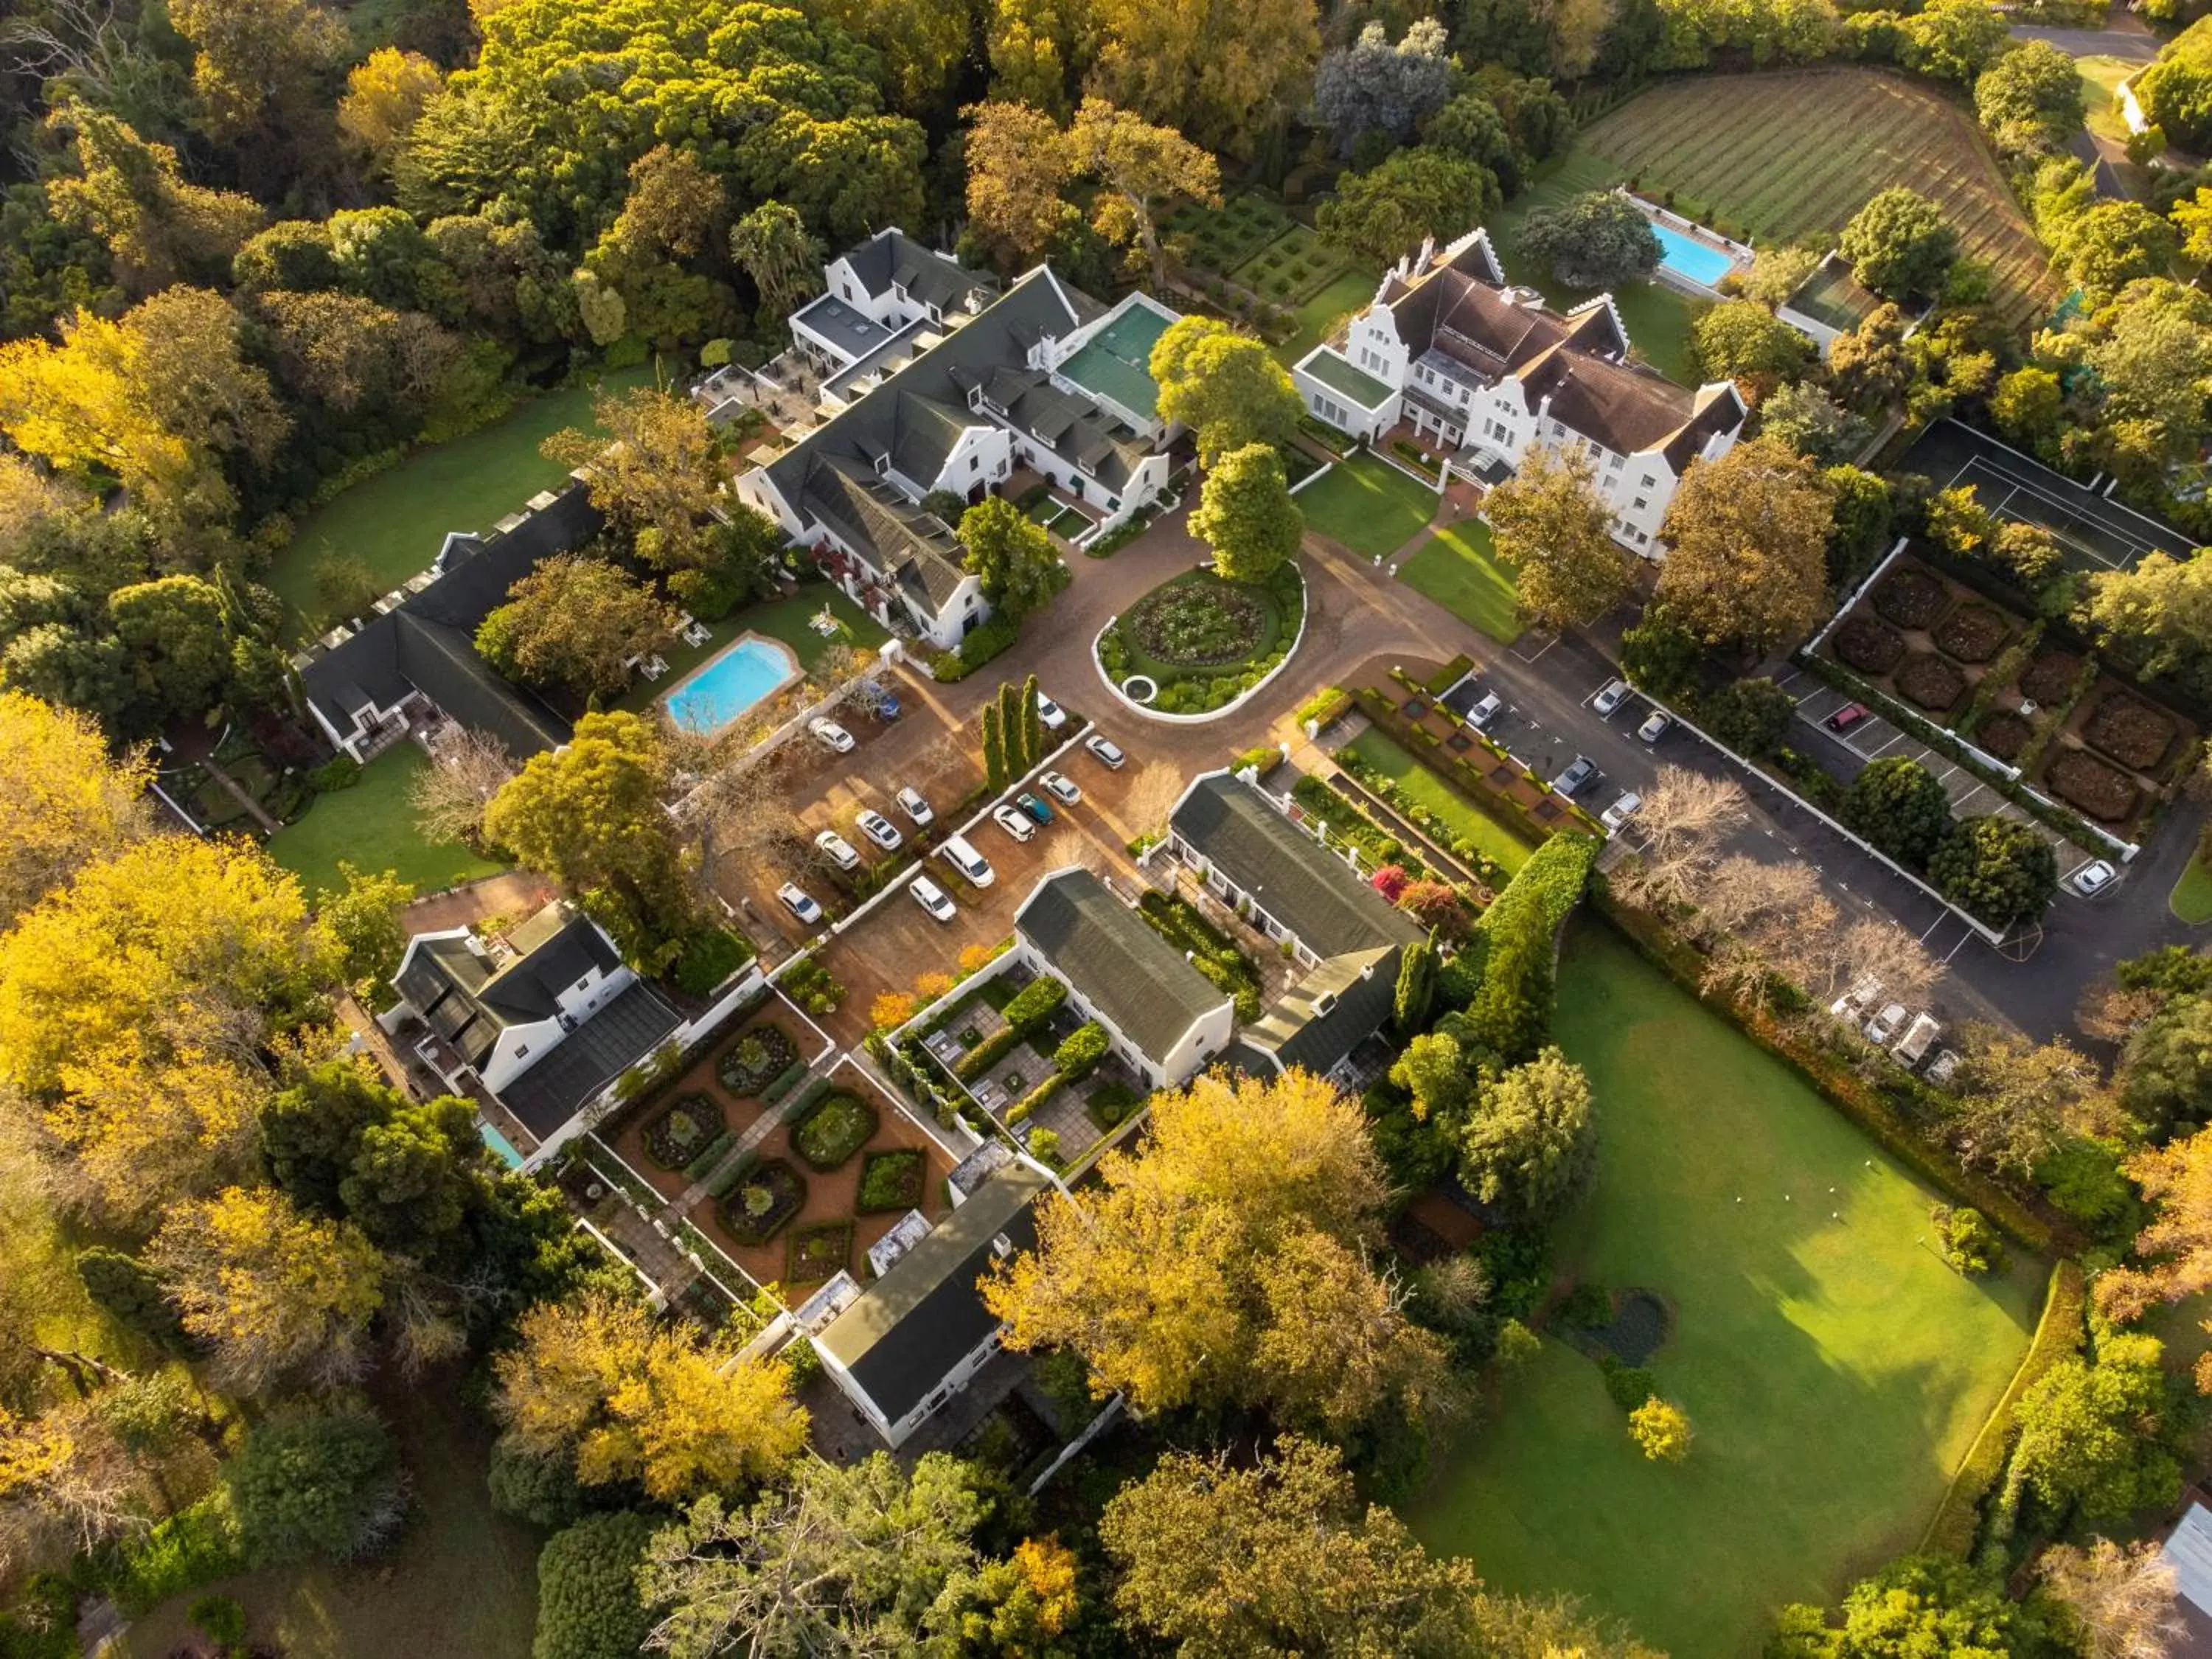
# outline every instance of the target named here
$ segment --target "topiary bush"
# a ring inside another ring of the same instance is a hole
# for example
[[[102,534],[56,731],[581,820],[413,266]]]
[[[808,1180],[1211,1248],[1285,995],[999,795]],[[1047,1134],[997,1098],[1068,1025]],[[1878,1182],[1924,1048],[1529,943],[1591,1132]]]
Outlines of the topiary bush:
[[[1097,1021],[1083,1024],[1060,1044],[1054,1054],[1054,1070],[1072,1083],[1087,1078],[1105,1059],[1109,1045],[1107,1031]]]
[[[721,1106],[705,1094],[691,1093],[679,1097],[646,1127],[641,1138],[647,1154],[664,1169],[674,1170],[685,1168],[724,1132],[727,1123]]]
[[[720,1220],[733,1239],[742,1246],[757,1246],[769,1242],[804,1206],[807,1189],[805,1182],[787,1161],[777,1159],[760,1165],[746,1173],[720,1202]]]
[[[655,1622],[639,1600],[635,1580],[654,1522],[634,1510],[590,1516],[554,1535],[542,1550],[538,1569],[540,1603],[532,1649],[533,1659],[612,1659],[640,1652]]]
[[[717,1062],[717,1075],[723,1085],[738,1097],[757,1097],[797,1060],[797,1050],[792,1038],[777,1024],[762,1024],[748,1029],[725,1051]]]

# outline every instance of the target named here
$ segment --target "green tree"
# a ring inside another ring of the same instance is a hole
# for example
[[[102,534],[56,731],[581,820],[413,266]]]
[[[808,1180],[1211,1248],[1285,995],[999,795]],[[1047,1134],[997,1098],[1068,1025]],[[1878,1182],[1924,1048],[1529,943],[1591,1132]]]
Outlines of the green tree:
[[[1988,411],[2002,433],[2021,442],[2037,446],[2057,434],[2062,421],[2063,399],[2059,377],[2053,370],[2030,363],[2002,376],[1988,403]]]
[[[729,231],[729,253],[751,280],[761,298],[762,321],[776,325],[820,289],[824,245],[810,233],[799,212],[781,202],[766,200],[738,218]]]
[[[1887,854],[1916,868],[1924,868],[1952,834],[1953,822],[1948,797],[1942,784],[1916,759],[1899,756],[1874,761],[1859,773],[1847,791],[1841,815],[1845,825]]]
[[[1649,218],[1615,191],[1586,191],[1556,207],[1540,208],[1529,212],[1520,232],[1520,252],[1528,260],[1550,270],[1561,284],[1581,289],[1609,289],[1632,280],[1649,277],[1660,263],[1661,246]]]
[[[1486,1204],[1497,1204],[1535,1225],[1555,1219],[1585,1187],[1595,1166],[1595,1139],[1588,1079],[1558,1048],[1545,1048],[1533,1060],[1485,1083],[1467,1120],[1462,1139],[1462,1177]]]
[[[1834,521],[1827,490],[1810,461],[1763,437],[1740,443],[1719,459],[1692,462],[1668,509],[1661,536],[1670,550],[1661,570],[1656,595],[1671,615],[1709,644],[1736,640],[1756,647],[1770,647],[1810,628],[1826,609],[1826,541]]]
[[[488,1154],[476,1128],[474,1108],[466,1101],[447,1095],[426,1103],[398,1104],[382,1119],[362,1128],[338,1190],[346,1212],[374,1244],[421,1258],[434,1259],[447,1253],[462,1227],[477,1190],[477,1175]]]
[[[1903,1557],[1853,1586],[1844,1600],[1841,1628],[1831,1626],[1826,1609],[1799,1603],[1784,1608],[1768,1659],[1902,1659],[1924,1654],[1931,1659],[2030,1659],[2050,1652],[2048,1620],[2037,1603],[2014,1603],[2006,1596],[2002,1581],[1953,1557],[1930,1554]]]
[[[1894,511],[1892,487],[1881,476],[1846,465],[1824,468],[1821,477],[1832,499],[1832,526],[1828,543],[1831,584],[1839,586],[1838,574],[1862,569],[1891,544]]]
[[[415,888],[388,869],[380,874],[366,873],[342,859],[337,867],[343,886],[337,893],[325,892],[319,903],[318,920],[337,944],[346,982],[356,987],[380,987],[398,968],[410,934],[403,914],[416,896]]]
[[[2160,550],[2147,554],[2131,569],[2100,572],[2091,578],[2089,611],[2092,622],[2103,636],[2141,659],[2145,672],[2154,676],[2170,672],[2200,655],[2212,635],[2212,559],[2193,556],[2182,562]]]
[[[1256,443],[1286,445],[1295,434],[1304,407],[1287,373],[1260,340],[1236,333],[1222,322],[1201,317],[1184,317],[1164,331],[1153,347],[1147,367],[1158,388],[1158,411],[1163,421],[1181,421],[1194,431],[1200,463],[1210,469],[1223,454]]]
[[[1948,900],[1960,904],[1994,927],[2002,927],[2038,917],[2057,891],[2056,857],[2051,842],[2024,823],[1992,815],[1965,819],[1929,861],[1929,878]]]
[[[1037,764],[1045,756],[1045,744],[1040,703],[1041,691],[1036,675],[1031,674],[1025,678],[1020,691],[1020,716],[1025,768]]]
[[[1920,11],[1899,22],[1905,38],[1899,60],[1909,69],[1970,87],[2009,46],[2006,18],[1985,0],[1930,0]]]
[[[1763,398],[1782,382],[1802,376],[1812,360],[1812,343],[1797,331],[1779,319],[1765,307],[1750,300],[1730,300],[1714,306],[1696,319],[1693,344],[1699,368],[1705,380],[1735,380],[1754,401]]]
[[[117,636],[132,654],[140,696],[157,713],[153,722],[204,713],[213,706],[231,671],[230,633],[222,594],[214,585],[195,575],[177,574],[119,589],[107,598],[108,617]]]
[[[654,1526],[644,1515],[626,1511],[586,1516],[553,1535],[541,1551],[538,1569],[539,1606],[532,1659],[635,1659],[653,1628],[653,1617],[639,1599],[635,1579]]]
[[[2129,1036],[2115,1079],[2128,1111],[2143,1123],[2154,1127],[2203,1118],[2212,1108],[2212,998],[2193,995],[2174,998]]]
[[[1000,682],[996,700],[1000,726],[1006,750],[1006,763],[1010,778],[1024,775],[1042,757],[1030,750],[1023,714],[1021,689],[1011,682]]]
[[[2009,155],[2025,156],[2057,151],[2082,126],[2085,114],[2081,76],[2073,59],[2046,41],[2021,44],[1997,58],[1974,82],[1973,94],[1978,118],[2000,149]]]
[[[368,1063],[357,1057],[339,1056],[303,1069],[283,1089],[265,1098],[259,1109],[262,1153],[273,1181],[301,1206],[333,1215],[343,1213],[340,1187],[350,1170],[362,1132],[386,1121],[404,1100]]]
[[[1410,1093],[1417,1121],[1448,1125],[1458,1122],[1473,1096],[1475,1082],[1473,1068],[1474,1058],[1464,1049],[1454,1029],[1441,1029],[1413,1036],[1389,1071],[1389,1080]]]
[[[1842,406],[1826,390],[1807,380],[1780,387],[1765,398],[1759,408],[1760,432],[1826,467],[1843,462],[1863,448],[1869,432],[1866,422]]]
[[[125,1326],[172,1352],[185,1352],[189,1346],[181,1319],[166,1297],[157,1274],[143,1260],[124,1252],[95,1244],[78,1253],[74,1265],[90,1299]]]
[[[1423,939],[1407,946],[1401,956],[1400,971],[1394,998],[1394,1024],[1400,1036],[1409,1038],[1426,1025],[1436,991],[1437,964],[1437,949],[1431,940]]]
[[[1069,574],[1048,533],[1003,497],[992,495],[960,515],[957,532],[965,552],[963,568],[980,578],[983,593],[996,611],[1017,621],[1041,608],[1064,586]]]
[[[2110,1522],[2124,1519],[2141,1509],[2169,1507],[2180,1490],[2180,1469],[2170,1438],[2170,1386],[2161,1362],[2163,1344],[2149,1334],[2114,1333],[2100,1339],[2093,1361],[2067,1354],[2022,1395],[2018,1413],[2019,1432],[2007,1486],[2032,1495],[2055,1522],[2078,1509],[2085,1520]]]
[[[1627,595],[1632,583],[1628,557],[1612,538],[1612,514],[1596,492],[1593,464],[1581,453],[1540,446],[1528,451],[1516,475],[1492,489],[1483,506],[1500,556],[1516,568],[1519,610],[1553,628],[1583,627],[1607,614]]]
[[[1624,673],[1638,686],[1663,699],[1672,699],[1695,687],[1698,670],[1705,649],[1695,635],[1662,604],[1648,604],[1637,623],[1623,631],[1620,660]]]
[[[148,295],[179,281],[220,280],[244,242],[260,228],[265,216],[250,196],[210,189],[187,181],[173,148],[144,139],[120,116],[66,99],[57,105],[46,123],[48,136],[68,149],[75,172],[61,171],[46,187],[51,211],[58,222],[98,239],[111,254],[118,279],[134,295]]]
[[[672,618],[648,588],[622,569],[599,558],[561,553],[544,560],[511,587],[507,601],[485,615],[474,636],[477,650],[501,673],[530,684],[562,687],[580,698],[611,696],[629,684],[632,661],[659,648],[672,637]]]
[[[2172,224],[2137,202],[2121,200],[2098,203],[2071,221],[2064,228],[2056,249],[2056,262],[2080,285],[2093,294],[2112,294],[2135,280],[2168,275],[2179,249],[2179,237]]]
[[[1335,196],[1322,204],[1316,216],[1316,227],[1325,239],[1376,264],[1388,264],[1419,246],[1423,239],[1433,235],[1439,244],[1455,239],[1483,222],[1503,202],[1498,176],[1486,166],[1441,149],[1423,145],[1395,151],[1370,169],[1340,178]]]
[[[393,1442],[382,1423],[365,1407],[343,1407],[332,1410],[295,1409],[273,1415],[248,1431],[238,1455],[222,1472],[248,1560],[258,1565],[321,1559],[345,1561],[367,1554],[394,1534],[405,1513],[405,1500]]]
[[[1876,194],[1844,228],[1838,246],[1861,285],[1893,300],[1925,299],[1937,295],[1958,254],[1958,237],[1935,202],[1906,186],[1893,186]]]
[[[1796,701],[1771,678],[1760,678],[1732,681],[1699,703],[1698,714],[1701,724],[1716,739],[1741,754],[1758,758],[1771,755],[1784,745],[1790,732]]]
[[[1188,531],[1213,550],[1215,571],[1226,580],[1262,582],[1295,558],[1304,532],[1304,515],[1291,495],[1279,452],[1272,444],[1256,441],[1218,455],[1204,478],[1199,507],[1188,515]]]
[[[981,712],[981,744],[988,792],[994,795],[1004,788],[1008,780],[1005,743],[998,705],[995,700],[985,704]]]

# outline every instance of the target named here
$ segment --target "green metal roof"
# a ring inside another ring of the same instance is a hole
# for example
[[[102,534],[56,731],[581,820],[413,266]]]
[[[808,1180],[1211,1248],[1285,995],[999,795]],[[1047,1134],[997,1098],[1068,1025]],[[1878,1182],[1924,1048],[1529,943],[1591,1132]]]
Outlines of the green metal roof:
[[[1362,370],[1333,348],[1320,347],[1297,365],[1298,371],[1352,399],[1364,410],[1378,409],[1394,395],[1393,389],[1380,380]]]
[[[1142,303],[1133,305],[1109,322],[1056,371],[1063,377],[1148,419],[1157,416],[1158,387],[1148,369],[1152,349],[1171,325],[1170,319]]]

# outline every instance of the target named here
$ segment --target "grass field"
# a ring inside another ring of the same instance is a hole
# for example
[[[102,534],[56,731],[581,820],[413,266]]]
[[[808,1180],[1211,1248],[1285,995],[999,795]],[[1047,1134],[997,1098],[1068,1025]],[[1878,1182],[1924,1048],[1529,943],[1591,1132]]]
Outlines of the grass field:
[[[1378,729],[1370,727],[1349,745],[1352,751],[1373,769],[1393,781],[1403,799],[1427,809],[1445,825],[1451,838],[1470,842],[1511,873],[1525,864],[1533,848],[1516,833],[1460,796],[1420,762]]]
[[[1511,644],[1522,631],[1517,615],[1517,593],[1514,568],[1498,556],[1488,526],[1478,519],[1468,519],[1440,530],[1398,568],[1401,580],[1500,644]]]
[[[1419,534],[1437,509],[1438,491],[1370,454],[1361,453],[1334,465],[1328,474],[1299,492],[1294,499],[1305,515],[1307,526],[1369,559],[1380,559]]]
[[[300,819],[270,838],[268,851],[276,863],[297,874],[312,902],[315,892],[343,885],[337,867],[342,859],[370,874],[391,868],[423,895],[495,872],[506,866],[481,858],[459,843],[427,843],[417,831],[407,791],[410,779],[430,762],[418,746],[405,741],[372,761],[352,787],[319,796]]]
[[[2117,106],[2116,94],[2119,82],[2143,66],[2140,63],[2107,55],[2093,55],[2075,58],[2075,66],[2081,75],[2087,126],[2091,131],[2124,143],[2130,135]]]
[[[327,554],[343,553],[362,560],[386,592],[428,566],[450,531],[488,531],[498,520],[520,509],[532,495],[558,484],[566,472],[538,454],[539,444],[556,431],[590,424],[595,387],[581,384],[529,399],[495,423],[449,442],[419,450],[397,465],[356,485],[301,520],[290,545],[275,559],[264,580],[302,617],[313,617],[318,609],[314,567]],[[605,376],[600,385],[623,388],[651,383],[652,369],[641,367]]]
[[[1315,296],[1296,307],[1297,332],[1274,350],[1278,360],[1286,366],[1294,364],[1325,338],[1335,319],[1364,308],[1373,298],[1380,279],[1375,271],[1352,270],[1335,277]]]
[[[1677,79],[1644,93],[1593,125],[1577,142],[1576,154],[1600,158],[1615,180],[1635,177],[1643,193],[1675,192],[1677,210],[1707,222],[1718,216],[1739,238],[1747,231],[1758,241],[1827,241],[1876,191],[1893,185],[1907,185],[1934,198],[1960,234],[1966,253],[1991,266],[2000,310],[2015,325],[2044,317],[2058,295],[2041,250],[1968,116],[1937,94],[1893,76],[1867,70],[1838,68],[1753,75],[1698,76]]]
[[[1676,988],[1612,931],[1588,922],[1574,931],[1559,978],[1556,1040],[1591,1075],[1601,1147],[1595,1190],[1560,1230],[1557,1266],[1611,1288],[1644,1286],[1662,1295],[1675,1313],[1672,1336],[1648,1364],[1698,1432],[1686,1466],[1656,1466],[1635,1450],[1595,1366],[1575,1349],[1551,1340],[1407,1516],[1431,1547],[1470,1556],[1497,1589],[1569,1592],[1631,1622],[1645,1642],[1679,1656],[1751,1659],[1785,1601],[1833,1601],[1849,1578],[1916,1542],[1954,1469],[2016,1367],[2033,1328],[2045,1265],[2029,1259],[1984,1284],[1956,1277],[1925,1243],[1932,1193],[1890,1160],[1800,1079]]]
[[[2202,857],[2191,859],[2173,886],[2169,897],[2169,908],[2180,921],[2193,926],[2212,922],[2212,870],[2208,870]]]

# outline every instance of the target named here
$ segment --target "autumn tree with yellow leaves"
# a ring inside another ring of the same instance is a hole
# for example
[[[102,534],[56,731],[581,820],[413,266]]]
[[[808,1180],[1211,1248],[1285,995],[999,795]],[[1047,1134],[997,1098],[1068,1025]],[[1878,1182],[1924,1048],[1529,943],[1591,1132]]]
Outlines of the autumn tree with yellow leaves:
[[[143,751],[112,758],[97,724],[81,714],[55,707],[16,690],[0,691],[0,925],[6,925],[94,860],[112,857],[149,832],[152,822],[144,797],[153,769]]]

